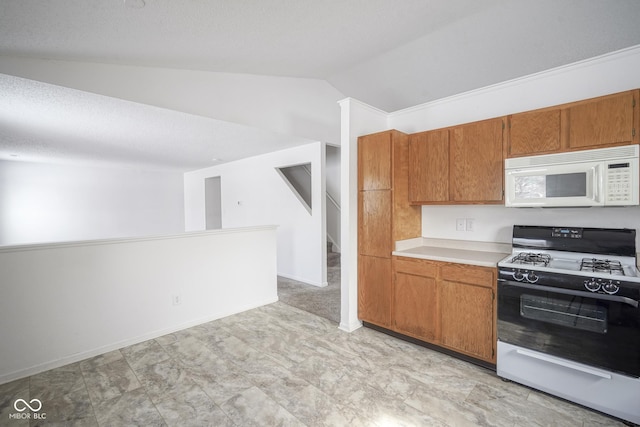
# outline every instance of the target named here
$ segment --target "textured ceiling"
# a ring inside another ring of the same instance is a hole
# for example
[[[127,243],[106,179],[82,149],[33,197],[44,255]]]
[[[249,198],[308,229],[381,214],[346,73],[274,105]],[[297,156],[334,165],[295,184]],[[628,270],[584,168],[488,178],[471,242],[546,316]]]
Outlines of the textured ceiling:
[[[204,0],[0,0],[0,55],[223,72],[323,79],[343,93],[389,112],[640,44],[640,0]],[[224,161],[307,142],[297,137],[279,136],[210,119],[5,76],[0,81],[0,157],[11,149],[28,145],[32,155],[84,158],[120,159],[188,170],[210,164],[209,159],[224,150]],[[26,119],[27,111],[45,111],[53,120]],[[19,117],[12,105],[32,105]],[[184,134],[191,135],[187,145]],[[258,137],[263,143],[251,143]]]
[[[166,67],[240,73],[323,78],[408,42],[452,21],[505,1],[501,0],[210,0],[137,0],[131,4],[146,4],[142,9],[127,7],[128,1],[118,0],[1,0],[0,8],[0,54]]]
[[[292,147],[311,142],[304,139],[231,123],[174,111],[6,75],[0,73],[0,94],[11,102],[0,102],[0,159],[61,163],[106,163],[167,169],[193,170],[268,152]]]
[[[640,0],[510,0],[475,14],[462,16],[443,27],[430,29],[422,36],[330,76],[329,82],[350,96],[388,111],[393,111],[554,68],[640,44]]]

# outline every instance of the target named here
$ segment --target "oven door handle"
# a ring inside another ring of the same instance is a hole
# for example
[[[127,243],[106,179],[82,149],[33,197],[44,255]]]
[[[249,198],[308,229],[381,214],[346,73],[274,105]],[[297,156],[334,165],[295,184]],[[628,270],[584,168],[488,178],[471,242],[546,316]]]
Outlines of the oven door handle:
[[[568,289],[552,287],[540,285],[525,283],[509,281],[502,279],[498,279],[498,282],[505,285],[517,287],[525,289],[535,290],[554,293],[576,296],[609,301],[623,303],[631,306],[635,308],[639,308],[639,302],[631,298],[613,295],[593,293]]]
[[[558,365],[596,376],[605,379],[610,379],[612,378],[611,374],[599,370],[562,360],[554,357],[523,349],[518,348],[516,351],[518,354],[553,364]]]

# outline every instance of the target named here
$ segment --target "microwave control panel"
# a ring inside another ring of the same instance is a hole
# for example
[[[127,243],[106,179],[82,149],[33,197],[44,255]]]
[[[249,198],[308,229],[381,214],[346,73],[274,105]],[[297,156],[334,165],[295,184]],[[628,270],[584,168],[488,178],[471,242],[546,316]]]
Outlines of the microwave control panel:
[[[606,174],[605,185],[606,197],[605,204],[610,205],[620,205],[637,204],[638,200],[638,177],[633,176],[633,172],[637,170],[632,164],[633,161],[624,160],[619,162],[612,161],[606,163]]]

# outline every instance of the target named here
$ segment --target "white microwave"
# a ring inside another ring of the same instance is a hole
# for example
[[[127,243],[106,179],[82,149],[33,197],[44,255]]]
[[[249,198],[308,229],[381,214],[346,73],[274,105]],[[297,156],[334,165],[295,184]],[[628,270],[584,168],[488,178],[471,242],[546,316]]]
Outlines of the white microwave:
[[[639,145],[626,146],[506,159],[505,164],[505,207],[577,207],[600,206],[630,206],[639,204]]]

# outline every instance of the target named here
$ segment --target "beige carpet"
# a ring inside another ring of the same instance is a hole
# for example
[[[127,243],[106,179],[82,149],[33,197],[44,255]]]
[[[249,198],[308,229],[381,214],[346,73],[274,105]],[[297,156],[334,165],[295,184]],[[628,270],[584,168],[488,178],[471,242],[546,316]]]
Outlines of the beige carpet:
[[[282,277],[278,276],[278,295],[281,302],[319,316],[337,323],[340,323],[340,253],[329,252],[327,257],[328,261],[328,270],[327,274],[328,286],[324,287],[319,287]]]

